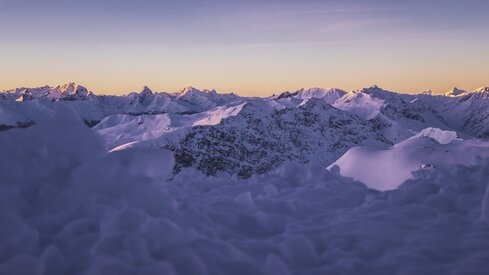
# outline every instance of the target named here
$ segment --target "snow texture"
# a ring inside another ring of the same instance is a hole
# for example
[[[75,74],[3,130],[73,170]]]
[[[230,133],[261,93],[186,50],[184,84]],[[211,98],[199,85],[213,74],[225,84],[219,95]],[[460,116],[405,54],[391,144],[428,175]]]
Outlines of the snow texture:
[[[99,135],[84,125],[72,110],[60,107],[52,119],[25,129],[14,129],[0,133],[0,274],[10,275],[23,274],[118,274],[390,274],[486,274],[489,267],[488,177],[489,161],[478,159],[471,166],[452,165],[445,169],[421,170],[396,190],[383,192],[370,189],[362,184],[340,176],[334,167],[331,172],[319,167],[294,163],[283,166],[273,173],[244,180],[227,177],[207,177],[190,167],[174,177],[172,173],[174,161],[172,153],[158,148],[135,148],[109,153]],[[450,146],[455,143],[439,144],[425,136],[408,141],[430,143],[435,147]]]

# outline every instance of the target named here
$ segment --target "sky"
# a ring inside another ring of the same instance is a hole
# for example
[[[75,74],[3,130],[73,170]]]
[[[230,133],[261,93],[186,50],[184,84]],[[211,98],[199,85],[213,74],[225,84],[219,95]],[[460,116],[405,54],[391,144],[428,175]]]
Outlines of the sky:
[[[263,96],[283,91],[311,87],[335,87],[347,90],[354,90],[375,85],[400,92],[445,91],[455,86],[468,90],[489,85],[489,1],[485,0],[370,0],[259,0],[174,0],[116,0],[0,0],[0,90],[48,85],[54,86],[73,81],[85,86],[96,93],[119,94],[141,90],[145,84],[155,91],[175,92],[184,87],[191,86],[250,96]]]

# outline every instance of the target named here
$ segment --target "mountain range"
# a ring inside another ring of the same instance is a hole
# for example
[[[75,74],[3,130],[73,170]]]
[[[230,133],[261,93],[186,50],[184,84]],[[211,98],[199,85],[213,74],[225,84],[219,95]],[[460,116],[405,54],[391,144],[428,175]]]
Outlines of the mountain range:
[[[437,94],[430,92],[415,94],[403,94],[385,90],[376,86],[349,92],[334,88],[330,89],[314,88],[282,93],[264,98],[240,96],[232,93],[222,94],[212,90],[200,90],[189,86],[176,93],[155,93],[145,86],[140,93],[133,92],[123,96],[107,95],[97,95],[75,82],[55,87],[21,88],[0,92],[0,129],[4,130],[42,123],[52,117],[59,105],[70,106],[86,124],[96,130],[104,138],[108,150],[117,151],[133,147],[156,147],[172,150],[176,157],[175,174],[190,166],[207,175],[226,173],[242,178],[247,178],[272,171],[289,162],[317,163],[325,167],[331,165],[343,156],[340,167],[347,167],[345,159],[348,154],[356,156],[348,151],[352,148],[360,146],[382,151],[403,147],[403,142],[428,128],[452,132],[462,139],[489,139],[489,87],[470,92],[455,88],[447,93]]]

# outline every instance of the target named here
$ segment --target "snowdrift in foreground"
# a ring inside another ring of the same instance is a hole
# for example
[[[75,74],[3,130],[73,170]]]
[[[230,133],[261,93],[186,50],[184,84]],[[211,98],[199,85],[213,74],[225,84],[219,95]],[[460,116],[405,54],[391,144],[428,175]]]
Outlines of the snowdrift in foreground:
[[[49,123],[0,133],[0,259],[0,274],[118,274],[427,274],[485,274],[489,267],[489,194],[486,190],[489,173],[489,162],[480,160],[470,167],[454,166],[449,170],[423,170],[396,191],[379,192],[320,168],[290,164],[274,175],[256,177],[243,181],[227,178],[207,178],[189,168],[169,181],[174,158],[166,151],[155,149],[133,149],[107,154],[100,138],[91,130],[73,121],[74,117],[65,111]]]
[[[387,149],[381,149],[370,147],[355,147],[351,149],[335,162],[327,168],[330,170],[339,170],[340,175],[353,178],[364,183],[370,188],[382,191],[396,189],[405,181],[413,178],[412,172],[421,169],[446,169],[455,164],[461,164],[468,165],[475,164],[480,157],[489,157],[489,142],[478,140],[467,140],[457,139],[457,134],[452,131],[445,131],[434,128],[428,128],[414,136]]]

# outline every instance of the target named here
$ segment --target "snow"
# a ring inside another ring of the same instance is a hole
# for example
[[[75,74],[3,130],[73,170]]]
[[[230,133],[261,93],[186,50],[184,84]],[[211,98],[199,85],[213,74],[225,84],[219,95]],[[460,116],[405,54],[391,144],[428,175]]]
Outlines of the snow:
[[[332,171],[335,170],[344,176],[353,178],[364,183],[370,188],[383,191],[396,189],[403,183],[409,179],[413,178],[413,172],[422,169],[448,169],[450,166],[458,164],[470,165],[476,163],[480,157],[489,157],[489,142],[485,141],[471,140],[466,141],[458,139],[455,132],[447,131],[443,131],[439,129],[427,128],[416,135],[387,149],[368,147],[356,147],[351,149],[327,168]]]
[[[380,108],[384,105],[385,101],[381,99],[373,97],[371,95],[361,92],[351,92],[341,98],[332,105],[339,109],[351,112],[367,120],[372,119],[380,112]]]
[[[444,119],[450,127],[460,132],[472,137],[485,138],[489,137],[489,128],[488,124],[489,118],[489,89],[481,88],[473,92],[470,92],[457,97],[453,97],[439,98],[433,101],[432,105],[437,109],[439,113],[443,115]]]
[[[341,89],[333,88],[309,88],[307,89],[301,89],[297,91],[293,92],[284,92],[278,95],[272,96],[266,99],[278,109],[289,108],[293,108],[301,106],[305,104],[312,99],[319,99],[329,104],[332,104],[342,97],[347,93]]]
[[[346,92],[340,89],[334,88],[329,88],[325,89],[321,88],[310,88],[308,89],[303,89],[297,92],[299,93],[294,97],[303,100],[301,104],[305,104],[309,99],[313,98],[320,99],[324,101],[329,104],[332,104],[337,100],[346,94],[348,94]]]
[[[452,142],[457,139],[457,133],[454,131],[445,131],[438,128],[434,128],[430,127],[423,130],[412,138],[427,137],[428,137],[436,141],[441,144],[447,144]]]
[[[488,93],[489,91],[489,87],[481,87],[475,90],[474,89],[474,93]]]
[[[443,94],[446,96],[453,97],[461,96],[467,94],[467,91],[459,89],[456,87],[455,87],[449,91]]]
[[[64,84],[57,87],[53,89],[51,89],[44,94],[43,95],[39,95],[36,97],[46,96],[49,100],[56,101],[64,98],[71,97],[75,96],[79,98],[83,98],[87,97],[89,93],[87,89],[84,87],[76,83],[72,82],[69,83],[65,84]]]
[[[225,105],[231,103],[236,103],[241,98],[233,94],[219,94],[214,90],[200,90],[196,88],[192,87],[188,87],[174,94],[179,104],[185,106],[191,110],[198,112],[209,110],[219,106]]]
[[[94,127],[103,137],[109,147],[118,149],[133,147],[134,145],[146,142],[147,143],[157,142],[175,132],[185,132],[194,126],[212,125],[216,125],[226,118],[238,115],[246,104],[245,102],[234,106],[220,106],[210,110],[194,114],[183,115],[170,113],[153,115],[130,115],[122,114],[112,115],[105,118]]]
[[[243,103],[238,105],[230,107],[222,106],[217,107],[214,109],[207,112],[203,115],[203,118],[196,121],[192,124],[193,126],[204,125],[215,125],[219,124],[222,120],[229,117],[238,115],[241,111],[243,107],[246,103]]]
[[[52,119],[26,129],[14,129],[0,133],[0,246],[0,274],[320,274],[484,274],[488,271],[489,224],[487,214],[489,161],[480,159],[473,161],[471,166],[449,166],[445,169],[421,170],[396,190],[380,192],[317,166],[291,163],[271,174],[253,177],[247,180],[225,177],[207,177],[192,169],[187,169],[176,176],[172,174],[174,159],[170,152],[158,148],[132,149],[109,153],[99,135],[82,124],[73,111],[60,106]],[[439,144],[425,136],[405,142],[427,144],[435,148],[468,150],[475,145],[456,140],[448,144]],[[372,158],[367,164],[378,161]]]
[[[375,126],[371,123],[362,120],[356,116],[335,108],[321,100],[312,98],[305,104],[297,108],[274,109],[273,102],[260,100],[249,101],[238,115],[226,118],[218,125],[211,125],[203,127],[195,127],[168,146],[177,156],[177,170],[184,167],[195,167],[207,175],[215,175],[219,172],[224,172],[244,178],[251,177],[254,173],[262,174],[267,173],[288,161],[307,162],[315,162],[325,166],[331,163],[353,145],[371,145],[386,146],[391,143],[375,133]],[[169,143],[164,139],[157,142],[163,147]]]
[[[175,129],[172,125],[172,118],[169,114],[149,115],[143,115],[137,116],[120,114],[106,117],[94,127],[104,138],[108,146],[112,148],[128,143],[142,141],[156,138],[166,133],[174,131]]]

